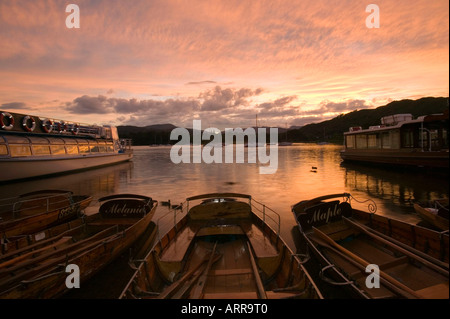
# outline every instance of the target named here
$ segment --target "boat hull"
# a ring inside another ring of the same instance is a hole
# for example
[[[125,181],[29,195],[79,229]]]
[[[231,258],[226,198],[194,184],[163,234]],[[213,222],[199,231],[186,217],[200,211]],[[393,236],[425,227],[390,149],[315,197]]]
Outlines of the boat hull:
[[[325,285],[339,289],[341,295],[338,298],[448,298],[448,250],[449,240],[447,235],[425,228],[352,208],[348,201],[340,202],[337,198],[342,197],[347,198],[350,194],[334,194],[307,201],[300,202],[292,207],[301,234],[318,265],[317,270]],[[367,275],[365,271],[368,265],[377,265],[382,273],[381,288],[375,289],[368,287],[366,279]],[[385,278],[399,278],[391,282]]]
[[[260,218],[248,210],[242,202],[227,201],[221,202],[205,202],[202,205],[195,206],[162,237],[139,266],[135,274],[121,294],[122,299],[146,298],[173,299],[177,298],[198,299],[230,299],[301,298],[319,299],[323,297],[298,257],[288,247],[273,229]],[[221,194],[214,194],[221,198]]]
[[[0,223],[0,230],[3,240],[9,240],[13,237],[20,236],[37,232],[49,227],[59,224],[77,217],[88,207],[92,200],[92,196],[82,195],[73,195],[69,192],[61,192],[59,195],[55,194],[48,196],[44,195],[29,199],[25,197],[10,205],[18,208],[20,203],[22,208],[17,211],[3,212],[2,215],[6,218],[5,214],[10,215],[11,219],[6,219]],[[52,194],[53,190],[48,193]]]
[[[32,260],[24,262],[33,263],[34,267],[17,275],[17,280],[9,279],[4,282],[3,290],[0,294],[1,299],[18,299],[39,298],[45,299],[59,297],[71,288],[66,284],[72,272],[67,270],[66,266],[74,265],[78,268],[79,282],[82,283],[93,276],[139,241],[139,248],[150,245],[156,235],[156,226],[152,221],[157,205],[157,201],[152,201],[152,206],[141,216],[132,216],[135,206],[127,205],[126,209],[123,201],[115,205],[108,205],[109,214],[106,218],[101,212],[86,217],[84,228],[90,227],[95,228],[100,226],[100,230],[83,240],[74,243],[64,248],[63,254],[51,253],[54,258],[47,258],[43,259],[46,255],[35,257],[43,260]],[[149,238],[142,238],[142,234],[148,234]],[[13,267],[19,268],[16,263]],[[128,212],[122,214],[127,208]]]
[[[391,165],[413,167],[419,167],[443,169],[449,169],[449,153],[437,151],[436,152],[402,151],[397,151],[383,150],[382,152],[378,150],[350,150],[348,149],[340,153],[341,157],[344,161],[355,162],[369,163],[385,165]]]
[[[68,156],[41,157],[6,159],[0,159],[0,170],[2,173],[0,176],[0,182],[5,182],[39,177],[78,171],[90,169],[98,167],[111,165],[132,160],[133,152],[128,152],[124,153],[116,153],[82,156],[84,155]]]

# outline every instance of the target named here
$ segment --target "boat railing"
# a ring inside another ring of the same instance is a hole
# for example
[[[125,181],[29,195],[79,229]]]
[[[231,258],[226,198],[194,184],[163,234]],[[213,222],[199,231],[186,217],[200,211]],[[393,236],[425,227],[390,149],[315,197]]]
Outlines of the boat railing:
[[[132,139],[126,139],[124,138],[119,140],[119,153],[121,153],[130,152],[132,148],[131,149],[132,143]]]
[[[189,213],[190,205],[189,207],[191,201],[204,200],[219,198],[239,198],[248,199],[248,203],[252,209],[253,213],[272,229],[279,237],[281,228],[281,219],[279,214],[269,207],[262,203],[254,199],[250,195],[235,193],[213,193],[209,194],[200,195],[187,198],[184,202],[177,205],[171,205],[168,201],[169,211],[157,219],[158,237],[159,241],[161,238],[161,233],[165,233],[168,229],[168,227],[172,226],[176,227],[177,223]]]
[[[72,192],[61,192],[56,194],[46,195],[40,196],[27,199],[26,198],[22,199],[19,197],[8,198],[0,199],[0,221],[1,219],[1,214],[11,213],[13,218],[17,218],[21,216],[21,213],[34,210],[39,209],[46,212],[50,211],[51,207],[60,207],[58,204],[65,206],[69,203],[72,204],[73,202],[72,196]]]
[[[252,198],[250,203],[252,208],[252,210],[258,217],[262,219],[262,221],[273,228],[276,232],[277,236],[280,236],[281,220],[280,215],[272,209],[264,204]]]

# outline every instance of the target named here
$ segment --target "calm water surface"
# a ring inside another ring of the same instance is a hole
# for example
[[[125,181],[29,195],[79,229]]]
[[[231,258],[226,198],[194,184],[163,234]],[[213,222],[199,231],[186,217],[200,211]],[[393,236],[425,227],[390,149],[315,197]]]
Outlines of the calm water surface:
[[[188,163],[174,164],[170,159],[170,146],[160,146],[154,147],[142,146],[134,147],[134,158],[132,162],[66,175],[30,181],[0,185],[0,197],[7,197],[42,189],[59,189],[70,190],[77,194],[90,194],[95,198],[89,210],[94,211],[98,205],[97,199],[108,194],[119,193],[133,193],[147,195],[160,202],[170,200],[172,204],[182,203],[186,197],[211,192],[238,192],[250,194],[255,199],[267,205],[279,213],[281,217],[281,235],[293,249],[292,229],[296,225],[289,207],[302,200],[333,193],[350,192],[357,200],[373,199],[378,207],[377,214],[390,215],[416,224],[420,219],[414,212],[412,205],[413,201],[425,201],[436,198],[449,198],[448,176],[444,176],[389,170],[358,165],[343,165],[338,152],[343,148],[338,145],[297,144],[278,148],[278,170],[274,175],[259,175],[259,164],[239,163],[224,164]],[[168,207],[160,205],[155,216],[156,219],[168,212]],[[353,202],[354,207],[363,208],[367,206]]]

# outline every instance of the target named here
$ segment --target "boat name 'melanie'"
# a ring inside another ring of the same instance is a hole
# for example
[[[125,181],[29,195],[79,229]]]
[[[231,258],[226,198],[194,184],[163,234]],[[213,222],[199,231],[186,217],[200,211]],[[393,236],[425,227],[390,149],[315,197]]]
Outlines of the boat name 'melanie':
[[[110,209],[106,211],[106,213],[111,214],[123,214],[130,215],[137,214],[141,214],[145,213],[145,211],[144,207],[127,207],[127,205],[125,202],[122,206],[122,204],[114,204]]]
[[[310,219],[308,221],[309,224],[311,224],[319,222],[328,222],[330,218],[338,216],[342,215],[341,214],[341,210],[338,205],[334,205],[332,206],[328,206],[327,210],[326,211],[322,210],[319,208],[315,210],[312,214]]]

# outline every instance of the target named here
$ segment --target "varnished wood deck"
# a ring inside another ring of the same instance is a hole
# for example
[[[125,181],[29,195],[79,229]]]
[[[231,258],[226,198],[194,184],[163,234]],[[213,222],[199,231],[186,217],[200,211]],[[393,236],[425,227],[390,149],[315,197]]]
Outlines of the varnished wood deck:
[[[246,228],[246,234],[251,243],[252,246],[255,253],[258,258],[265,257],[272,257],[278,254],[277,250],[271,242],[269,237],[268,238],[256,225],[252,224]]]
[[[160,239],[139,267],[135,275],[124,290],[120,298],[196,299],[200,298],[207,299],[302,298],[322,298],[321,294],[300,262],[274,230],[256,215],[252,213],[250,204],[231,200],[219,201],[205,201],[191,208],[188,214],[184,217]],[[212,198],[216,197],[210,194],[194,199]],[[219,199],[228,194],[219,194]]]
[[[243,298],[258,298],[257,282],[259,274],[252,265],[249,246],[256,258],[261,258],[278,256],[277,248],[271,243],[269,238],[255,225],[249,222],[238,226],[228,226],[233,234],[229,241],[217,242],[215,252],[220,258],[212,264],[209,271],[205,271],[205,264],[201,272],[195,272],[198,265],[208,259],[216,243],[214,241],[215,235],[209,236],[210,232],[214,234],[228,233],[226,229],[218,228],[199,228],[186,226],[177,233],[172,235],[168,244],[161,252],[159,256],[160,261],[166,263],[180,263],[186,261],[183,271],[184,275],[190,272],[200,274],[207,273],[206,282],[202,290],[201,298],[218,298],[223,299],[236,298],[237,294]]]
[[[208,275],[207,282],[205,286],[204,293],[206,298],[215,294],[244,293],[255,293],[256,285],[255,280],[251,266],[248,250],[244,238],[232,241],[223,243],[217,245],[216,251],[221,257],[212,267]],[[190,265],[196,265],[206,254],[212,250],[214,243],[197,241],[193,251]]]
[[[410,262],[407,256],[401,255],[380,244],[373,239],[346,225],[343,221],[340,221],[318,227],[321,231],[326,232],[328,236],[338,242],[341,246],[369,263],[377,265],[381,271],[395,278],[408,287],[426,298],[434,298],[448,296],[448,292],[449,286],[448,282],[442,283],[443,277],[425,267],[419,267]],[[394,298],[399,296],[382,284],[379,289],[367,289],[365,280],[368,274],[362,269],[351,263],[339,254],[325,247],[323,248],[330,260],[346,273],[362,288],[373,298]],[[314,234],[310,234],[312,239],[317,241],[318,237]]]
[[[162,251],[160,258],[162,261],[169,262],[175,261],[177,262],[181,262],[185,255],[196,233],[189,227],[185,227],[182,231],[177,234],[175,238],[172,239],[169,245],[166,249]]]

